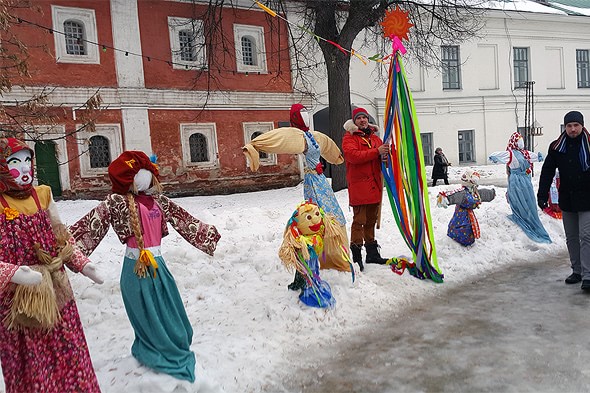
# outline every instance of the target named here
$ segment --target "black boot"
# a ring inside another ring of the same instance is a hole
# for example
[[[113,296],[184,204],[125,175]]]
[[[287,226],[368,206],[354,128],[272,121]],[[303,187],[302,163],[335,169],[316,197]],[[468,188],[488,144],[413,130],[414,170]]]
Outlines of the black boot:
[[[351,243],[350,246],[353,258],[353,262],[358,263],[358,264],[360,268],[361,272],[364,271],[364,267],[362,259],[362,251],[361,246],[357,245],[358,244]]]
[[[386,263],[388,259],[380,257],[379,248],[380,248],[377,242],[375,240],[375,242],[367,244],[365,244],[365,246],[367,254],[366,262],[367,264],[371,263],[376,264],[386,264]]]
[[[302,274],[298,271],[296,271],[295,275],[294,280],[292,283],[288,285],[288,289],[296,291],[305,288],[305,284],[306,284],[305,280]]]

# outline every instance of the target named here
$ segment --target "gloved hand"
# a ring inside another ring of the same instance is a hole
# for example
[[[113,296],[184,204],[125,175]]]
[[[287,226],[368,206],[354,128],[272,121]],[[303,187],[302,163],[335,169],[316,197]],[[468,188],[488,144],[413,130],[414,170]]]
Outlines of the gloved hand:
[[[547,200],[544,200],[540,198],[538,198],[538,204],[539,208],[543,209],[547,207],[548,205]]]
[[[17,270],[13,276],[10,281],[16,284],[27,285],[37,285],[41,283],[42,279],[42,274],[34,270],[27,266],[20,266]]]
[[[81,273],[92,280],[93,281],[98,284],[102,284],[104,281],[93,263],[87,263],[82,270]]]
[[[543,154],[540,152],[538,152],[538,161],[541,162],[544,160]]]

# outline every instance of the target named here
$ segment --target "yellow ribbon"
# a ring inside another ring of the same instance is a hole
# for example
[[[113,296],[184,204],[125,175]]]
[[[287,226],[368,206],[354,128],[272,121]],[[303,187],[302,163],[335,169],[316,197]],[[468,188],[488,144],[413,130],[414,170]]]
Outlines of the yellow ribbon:
[[[152,266],[154,270],[153,277],[156,278],[156,271],[158,268],[158,264],[154,257],[152,252],[150,250],[142,249],[139,256],[138,261],[139,262],[145,267]],[[143,269],[139,269],[140,273],[137,275],[144,276],[145,276],[145,268]]]

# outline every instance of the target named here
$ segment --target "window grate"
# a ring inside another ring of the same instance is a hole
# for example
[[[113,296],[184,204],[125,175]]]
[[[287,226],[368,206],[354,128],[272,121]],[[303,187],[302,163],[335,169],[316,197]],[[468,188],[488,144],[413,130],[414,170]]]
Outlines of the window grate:
[[[242,60],[244,65],[255,66],[256,64],[254,53],[255,51],[255,44],[253,40],[249,37],[242,37],[241,41],[242,51]]]
[[[181,30],[178,34],[179,41],[180,47],[180,60],[185,61],[193,62],[197,60],[196,47],[194,37],[190,30]]]
[[[90,167],[93,168],[106,168],[110,165],[111,161],[111,155],[110,150],[109,141],[106,137],[100,136],[94,136],[89,139],[90,144],[89,145]]]
[[[576,50],[577,77],[577,88],[586,88],[590,87],[590,59],[589,50]]]
[[[86,55],[85,36],[84,27],[81,23],[74,21],[69,20],[64,22],[64,29],[66,44],[66,53],[72,55]]]
[[[208,162],[209,160],[208,144],[206,136],[200,133],[195,133],[189,136],[190,158],[192,162]]]

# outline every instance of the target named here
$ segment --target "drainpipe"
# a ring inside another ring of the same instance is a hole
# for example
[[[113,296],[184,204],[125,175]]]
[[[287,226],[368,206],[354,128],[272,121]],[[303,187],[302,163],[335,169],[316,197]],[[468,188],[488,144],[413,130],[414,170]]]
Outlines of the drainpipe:
[[[487,126],[486,113],[486,109],[485,96],[481,96],[482,102],[483,125],[484,141],[484,145],[485,159],[484,164],[487,164],[488,151],[487,150]]]

